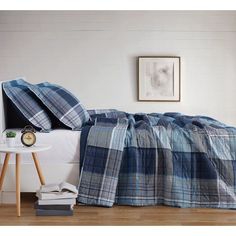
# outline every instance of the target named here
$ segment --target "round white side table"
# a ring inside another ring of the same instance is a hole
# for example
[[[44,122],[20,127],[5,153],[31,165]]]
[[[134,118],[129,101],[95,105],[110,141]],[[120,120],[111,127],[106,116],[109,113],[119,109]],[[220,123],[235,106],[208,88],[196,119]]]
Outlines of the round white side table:
[[[36,145],[31,147],[27,147],[21,146],[9,147],[5,145],[0,145],[0,153],[6,153],[3,166],[0,177],[0,192],[2,189],[3,183],[7,168],[9,160],[11,154],[15,154],[16,160],[16,200],[17,212],[17,216],[18,216],[22,215],[21,214],[20,208],[21,209],[20,203],[21,205],[20,192],[20,166],[21,154],[24,153],[32,153],[32,155],[41,184],[41,185],[45,185],[45,180],[37,158],[37,153],[40,152],[48,150],[52,147],[48,145]]]

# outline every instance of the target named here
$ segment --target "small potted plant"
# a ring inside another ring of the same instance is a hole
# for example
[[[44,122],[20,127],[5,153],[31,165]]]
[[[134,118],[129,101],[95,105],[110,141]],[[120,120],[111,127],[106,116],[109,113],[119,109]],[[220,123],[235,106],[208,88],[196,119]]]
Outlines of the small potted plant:
[[[6,143],[8,147],[14,147],[16,142],[15,143],[16,136],[16,132],[12,131],[8,131],[6,134]]]

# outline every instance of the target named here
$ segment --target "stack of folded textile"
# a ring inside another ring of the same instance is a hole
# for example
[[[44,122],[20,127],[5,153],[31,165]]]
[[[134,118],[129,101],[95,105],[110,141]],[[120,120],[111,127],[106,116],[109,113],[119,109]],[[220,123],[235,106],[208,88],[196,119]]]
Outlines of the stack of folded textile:
[[[78,191],[75,186],[65,182],[63,182],[59,184],[53,184],[45,185],[41,186],[39,190],[36,193],[37,198],[38,196],[38,200],[39,201],[35,202],[36,215],[39,216],[69,216],[73,215],[73,207],[76,203],[76,199],[78,194]]]

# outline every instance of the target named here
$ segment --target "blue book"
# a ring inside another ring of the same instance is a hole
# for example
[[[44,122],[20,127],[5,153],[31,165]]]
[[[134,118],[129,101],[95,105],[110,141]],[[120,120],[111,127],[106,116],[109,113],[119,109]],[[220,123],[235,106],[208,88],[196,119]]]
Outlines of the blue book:
[[[73,205],[39,205],[37,200],[34,205],[35,210],[36,209],[47,210],[73,210]]]
[[[73,214],[73,210],[50,210],[36,209],[36,216],[72,216]]]

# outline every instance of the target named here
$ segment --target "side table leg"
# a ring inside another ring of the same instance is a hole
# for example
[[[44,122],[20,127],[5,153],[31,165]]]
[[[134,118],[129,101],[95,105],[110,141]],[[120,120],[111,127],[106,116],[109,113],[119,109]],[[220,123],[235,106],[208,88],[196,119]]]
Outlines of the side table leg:
[[[21,214],[20,210],[21,206],[20,207],[21,202],[20,195],[20,158],[21,160],[20,154],[17,153],[16,156],[16,200],[17,212],[17,216],[20,216]]]
[[[9,160],[10,156],[10,153],[6,153],[4,162],[0,178],[0,192],[2,189],[3,183],[5,176],[8,165]]]
[[[41,168],[37,159],[37,154],[36,153],[32,153],[32,156],[37,170],[38,174],[41,184],[41,185],[45,185],[45,180],[43,175],[42,172]]]

